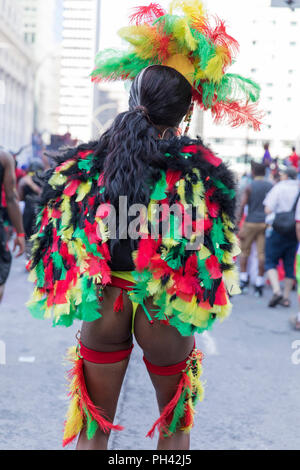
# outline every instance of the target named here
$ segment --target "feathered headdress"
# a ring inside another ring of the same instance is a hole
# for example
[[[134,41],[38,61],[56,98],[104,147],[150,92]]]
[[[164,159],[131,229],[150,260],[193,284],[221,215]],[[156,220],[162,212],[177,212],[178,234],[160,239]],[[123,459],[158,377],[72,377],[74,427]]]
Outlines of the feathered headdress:
[[[193,100],[204,110],[210,109],[215,122],[219,123],[225,121],[234,127],[245,124],[250,124],[257,131],[260,127],[260,116],[255,103],[259,100],[260,87],[252,80],[233,73],[226,73],[227,68],[232,64],[240,46],[237,41],[227,33],[224,22],[218,18],[214,18],[214,25],[210,24],[209,19],[200,0],[172,0],[168,12],[155,3],[145,6],[136,7],[134,12],[130,17],[131,25],[120,30],[119,34],[129,45],[127,52],[110,49],[97,53],[95,69],[92,73],[92,80],[98,82],[103,80],[134,79],[144,67],[156,64],[172,67],[181,73],[191,83],[193,90]]]

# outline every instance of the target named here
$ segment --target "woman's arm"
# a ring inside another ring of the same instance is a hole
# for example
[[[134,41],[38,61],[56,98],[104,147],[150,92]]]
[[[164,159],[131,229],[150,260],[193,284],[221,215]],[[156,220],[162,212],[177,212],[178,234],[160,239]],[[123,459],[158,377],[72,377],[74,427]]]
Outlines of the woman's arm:
[[[8,153],[0,150],[0,160],[3,165],[4,169],[4,180],[3,180],[8,214],[11,222],[17,233],[14,244],[14,250],[19,247],[18,257],[24,253],[25,249],[25,244],[24,231],[22,219],[22,215],[19,206],[19,202],[17,190],[16,186],[15,167],[14,158]]]

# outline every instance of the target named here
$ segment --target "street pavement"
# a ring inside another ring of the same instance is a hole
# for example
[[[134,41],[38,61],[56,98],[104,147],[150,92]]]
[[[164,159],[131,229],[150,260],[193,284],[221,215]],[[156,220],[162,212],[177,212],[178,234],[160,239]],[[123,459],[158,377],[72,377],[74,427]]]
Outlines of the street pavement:
[[[232,315],[222,323],[217,324],[212,331],[197,337],[197,346],[205,353],[203,378],[206,394],[204,401],[197,406],[196,422],[191,435],[191,449],[259,450],[268,449],[300,449],[300,356],[292,346],[300,346],[300,333],[293,330],[288,323],[289,316],[298,310],[296,293],[292,294],[292,308],[277,307],[273,310],[266,306],[271,293],[268,288],[263,298],[256,298],[252,294],[235,297]],[[60,450],[61,446],[64,419],[68,403],[66,392],[65,373],[68,367],[63,360],[67,348],[75,343],[75,335],[80,326],[80,322],[70,328],[52,327],[50,320],[41,321],[31,318],[24,304],[29,298],[33,286],[27,280],[24,258],[14,261],[3,302],[0,306],[0,450]],[[122,432],[112,433],[109,448],[113,450],[126,450],[155,449],[157,440],[144,437],[158,416],[154,392],[143,363],[140,348],[135,345],[120,398],[115,422],[126,427]]]

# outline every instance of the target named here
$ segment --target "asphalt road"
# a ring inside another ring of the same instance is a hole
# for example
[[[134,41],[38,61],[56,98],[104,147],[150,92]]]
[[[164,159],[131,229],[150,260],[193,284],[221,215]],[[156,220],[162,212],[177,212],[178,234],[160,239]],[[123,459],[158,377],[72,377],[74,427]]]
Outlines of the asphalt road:
[[[287,318],[297,310],[297,300],[294,292],[291,310],[280,307],[272,309],[265,307],[271,291],[266,291],[262,300],[251,295],[235,297],[232,316],[204,336],[198,336],[197,345],[205,354],[203,378],[206,382],[206,397],[197,407],[196,423],[192,432],[191,449],[300,449],[300,356],[293,348],[296,344],[300,350],[300,333],[291,329]],[[3,302],[0,306],[0,450],[51,450],[61,449],[64,416],[68,405],[64,375],[67,367],[62,361],[67,348],[75,343],[75,334],[80,327],[80,323],[70,328],[53,328],[50,322],[32,319],[24,304],[29,297],[32,288],[25,271],[25,259],[14,261]],[[116,421],[126,427],[124,431],[111,434],[110,449],[119,450],[155,449],[156,441],[144,437],[158,416],[154,392],[143,363],[141,351],[135,346],[120,398]]]

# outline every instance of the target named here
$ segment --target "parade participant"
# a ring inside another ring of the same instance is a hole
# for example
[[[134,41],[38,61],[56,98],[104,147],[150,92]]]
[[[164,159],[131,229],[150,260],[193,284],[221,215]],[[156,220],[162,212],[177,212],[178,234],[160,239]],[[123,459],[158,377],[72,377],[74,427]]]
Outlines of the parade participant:
[[[42,163],[38,161],[34,161],[30,163],[27,174],[21,178],[18,185],[18,189],[20,200],[25,202],[23,214],[23,222],[26,238],[26,253],[28,257],[31,252],[31,244],[30,239],[34,232],[35,219],[38,208],[38,197],[41,193],[41,186],[38,179],[34,180],[37,173],[43,171],[44,167]]]
[[[291,211],[297,200],[299,193],[299,183],[297,179],[297,171],[292,167],[288,167],[281,173],[281,181],[275,185],[267,195],[263,203],[265,207],[265,212],[268,216],[265,221],[271,226],[266,237],[265,264],[265,268],[273,293],[268,305],[272,308],[279,304],[285,307],[290,307],[290,301],[289,297],[295,281],[294,270],[294,266],[297,247],[297,240],[293,235],[292,237],[278,232],[272,225],[276,214],[287,211]],[[277,268],[281,258],[284,266],[285,275],[284,288],[282,293]]]
[[[299,169],[299,161],[300,157],[299,156],[296,152],[296,149],[293,145],[292,149],[292,153],[289,157],[289,161],[290,165],[294,167],[298,173]]]
[[[296,276],[298,288],[298,311],[297,315],[291,318],[291,322],[294,327],[297,331],[300,331],[300,201],[298,201],[297,204],[295,213],[296,229],[296,234],[298,242],[298,248],[296,256]]]
[[[240,272],[240,285],[242,292],[246,293],[249,285],[249,276],[247,270],[248,261],[251,251],[252,245],[255,241],[258,255],[258,275],[255,284],[255,293],[259,296],[263,296],[264,278],[265,248],[265,232],[266,228],[264,207],[263,202],[267,194],[272,189],[272,184],[265,180],[265,175],[266,169],[265,165],[254,162],[251,163],[252,176],[252,183],[245,188],[242,198],[237,223],[239,224],[243,216],[246,205],[248,209],[246,218],[242,228],[239,233],[239,237],[241,241]]]
[[[266,142],[263,147],[264,147],[264,153],[263,157],[262,162],[266,167],[267,171],[267,176],[271,175],[270,174],[270,167],[272,163],[272,158],[269,149],[269,144],[270,143]]]
[[[239,45],[226,31],[222,21],[211,27],[199,0],[172,2],[168,14],[157,4],[137,8],[131,19],[132,25],[121,30],[120,34],[131,46],[129,51],[105,51],[98,54],[93,75],[94,81],[132,79],[128,111],[118,115],[110,128],[95,142],[81,145],[58,158],[56,169],[48,174],[42,198],[42,207],[38,218],[32,258],[28,266],[37,284],[29,307],[34,317],[47,318],[53,314],[54,325],[70,326],[75,318],[83,321],[77,347],[70,351],[73,367],[70,372],[70,405],[65,426],[64,445],[71,443],[79,433],[77,449],[106,449],[110,430],[120,430],[121,426],[113,424],[118,398],[133,346],[133,335],[144,353],[144,361],[154,386],[161,414],[147,435],[153,436],[156,428],[159,432],[158,449],[188,449],[196,402],[204,395],[200,381],[202,353],[196,348],[194,334],[210,329],[214,322],[227,316],[231,308],[229,296],[239,292],[238,278],[233,261],[239,250],[234,232],[235,182],[232,173],[200,140],[178,135],[178,128],[184,116],[188,130],[194,103],[210,110],[218,123],[227,119],[234,126],[251,123],[256,130],[260,125],[253,103],[258,99],[259,87],[249,79],[225,73]],[[137,221],[133,219],[137,210],[141,213]],[[241,99],[242,93],[246,94],[246,105]]]
[[[16,232],[16,236],[14,242],[14,251],[18,246],[19,250],[16,256],[20,256],[24,253],[25,245],[25,236],[22,221],[22,217],[19,206],[16,186],[15,167],[15,163],[13,157],[7,152],[0,150],[0,193],[4,190],[6,202],[6,209],[10,220]],[[9,274],[11,265],[11,255],[8,246],[4,227],[3,212],[2,206],[0,204],[0,303],[3,296],[5,284]]]

